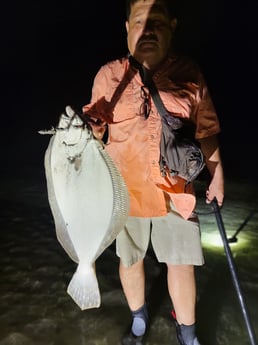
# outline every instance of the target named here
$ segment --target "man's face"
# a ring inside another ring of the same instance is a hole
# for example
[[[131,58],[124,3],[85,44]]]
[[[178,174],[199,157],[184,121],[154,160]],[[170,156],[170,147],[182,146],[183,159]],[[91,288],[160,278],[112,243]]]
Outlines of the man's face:
[[[144,64],[147,68],[152,68],[159,64],[166,56],[170,47],[172,34],[176,26],[176,20],[171,20],[159,1],[160,0],[138,0],[131,8],[131,13],[129,19],[126,23],[128,48],[130,53],[140,62]]]

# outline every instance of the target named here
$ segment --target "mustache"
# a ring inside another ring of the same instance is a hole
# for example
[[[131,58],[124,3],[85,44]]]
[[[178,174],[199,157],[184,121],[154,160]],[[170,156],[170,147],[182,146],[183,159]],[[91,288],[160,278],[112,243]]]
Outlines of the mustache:
[[[158,39],[156,35],[154,34],[149,34],[147,35],[143,35],[139,38],[138,43],[138,44],[145,43],[150,41],[151,42],[155,41],[158,42]]]

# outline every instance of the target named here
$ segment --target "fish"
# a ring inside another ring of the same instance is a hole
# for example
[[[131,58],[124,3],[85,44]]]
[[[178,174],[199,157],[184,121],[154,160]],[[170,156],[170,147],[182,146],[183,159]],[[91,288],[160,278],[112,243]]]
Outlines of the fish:
[[[40,134],[52,134],[44,156],[44,162],[48,199],[54,222],[57,239],[67,254],[77,265],[76,269],[67,288],[67,292],[81,310],[101,307],[101,296],[96,271],[95,261],[112,243],[123,228],[128,217],[129,209],[129,196],[125,182],[114,162],[105,149],[105,144],[93,136],[92,129],[70,106],[66,106],[65,111],[61,114],[57,127],[47,131],[39,131]]]

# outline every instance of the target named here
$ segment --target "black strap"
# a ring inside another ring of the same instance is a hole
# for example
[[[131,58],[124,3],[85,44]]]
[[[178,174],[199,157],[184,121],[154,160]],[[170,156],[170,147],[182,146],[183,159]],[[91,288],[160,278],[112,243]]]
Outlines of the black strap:
[[[151,75],[151,71],[146,68],[141,64],[132,56],[130,54],[129,59],[129,61],[134,67],[138,69],[143,83],[148,88],[157,109],[159,113],[168,124],[174,129],[178,129],[182,127],[182,121],[181,119],[170,114],[165,107],[163,102],[162,101],[156,86],[153,80]]]

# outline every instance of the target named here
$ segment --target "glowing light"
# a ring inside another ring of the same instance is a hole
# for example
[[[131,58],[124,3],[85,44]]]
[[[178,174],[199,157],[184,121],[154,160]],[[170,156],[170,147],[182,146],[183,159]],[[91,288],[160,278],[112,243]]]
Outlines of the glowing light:
[[[224,244],[221,236],[219,232],[219,231],[215,232],[211,232],[207,233],[208,232],[202,232],[202,243],[205,248],[210,249],[219,248],[223,248]],[[238,251],[248,247],[249,245],[250,239],[244,238],[245,237],[239,235],[236,242],[231,242],[233,243],[228,242],[230,248]],[[232,238],[229,235],[228,238]]]

